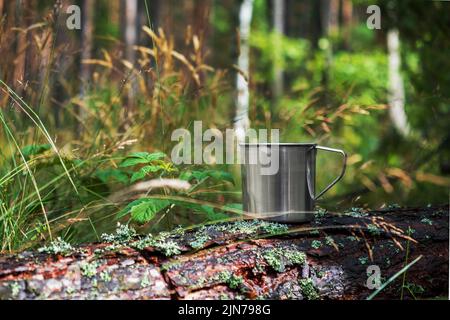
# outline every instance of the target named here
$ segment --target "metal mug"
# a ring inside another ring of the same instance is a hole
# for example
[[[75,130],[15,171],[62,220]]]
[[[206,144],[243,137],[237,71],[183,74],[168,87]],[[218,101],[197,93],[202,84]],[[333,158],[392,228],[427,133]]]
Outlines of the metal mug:
[[[347,157],[345,151],[321,146],[311,143],[245,143],[240,145],[243,156],[242,172],[243,206],[244,211],[250,214],[254,214],[258,217],[280,222],[304,222],[313,219],[315,201],[326,192],[342,178],[345,173]],[[320,192],[316,195],[315,188],[316,158],[317,150],[340,153],[343,158],[343,166],[340,175]],[[278,170],[270,174],[264,173],[268,166],[257,161],[251,161],[263,153],[269,156],[278,151]]]

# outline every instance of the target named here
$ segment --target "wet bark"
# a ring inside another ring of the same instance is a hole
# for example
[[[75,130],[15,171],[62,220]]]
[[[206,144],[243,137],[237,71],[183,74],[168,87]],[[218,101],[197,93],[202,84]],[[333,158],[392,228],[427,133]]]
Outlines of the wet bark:
[[[123,226],[117,234],[104,237],[105,242],[72,248],[57,243],[40,251],[26,252],[0,257],[0,299],[241,299],[366,299],[373,290],[368,289],[367,267],[374,264],[380,268],[382,283],[409,263],[422,254],[421,259],[404,274],[384,289],[376,299],[399,299],[403,290],[404,299],[440,297],[448,296],[448,265],[449,207],[445,206],[414,209],[393,208],[368,212],[357,210],[342,214],[318,214],[312,222],[300,225],[283,225],[259,220],[241,221],[209,225],[187,231],[179,229],[151,237],[139,237]]]

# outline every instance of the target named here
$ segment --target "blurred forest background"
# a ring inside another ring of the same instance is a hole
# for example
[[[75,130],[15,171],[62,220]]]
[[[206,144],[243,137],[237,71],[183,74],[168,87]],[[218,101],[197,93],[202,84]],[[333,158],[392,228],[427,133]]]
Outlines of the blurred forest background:
[[[73,241],[95,240],[104,232],[115,228],[117,212],[122,220],[130,214],[147,232],[225,218],[234,214],[220,206],[241,202],[238,168],[219,166],[175,166],[157,150],[169,155],[174,144],[169,138],[175,128],[192,128],[194,120],[203,120],[203,128],[280,128],[282,142],[313,142],[344,149],[349,155],[348,171],[343,180],[325,196],[320,205],[335,211],[349,208],[448,203],[450,182],[450,3],[437,1],[365,0],[91,0],[75,1],[0,0],[0,235],[2,251],[21,249],[60,236]],[[134,202],[123,208],[132,198],[117,199],[111,196],[137,182],[156,177],[179,178],[193,183],[188,192],[168,188],[144,193],[180,197],[173,201],[161,200],[150,205]],[[339,172],[339,161],[319,156],[317,183],[323,187]],[[67,13],[72,4],[81,7],[81,30],[70,30],[67,23],[72,14]],[[373,13],[366,12],[371,4],[381,8],[381,29],[369,29],[367,22]],[[196,200],[179,206],[182,197]]]

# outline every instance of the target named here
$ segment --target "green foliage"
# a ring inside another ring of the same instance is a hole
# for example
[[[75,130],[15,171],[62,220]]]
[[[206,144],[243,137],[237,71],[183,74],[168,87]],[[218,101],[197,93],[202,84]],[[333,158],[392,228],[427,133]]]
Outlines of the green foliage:
[[[171,256],[176,255],[181,253],[181,248],[178,243],[173,240],[169,238],[170,234],[165,232],[161,232],[155,237],[150,234],[136,242],[131,245],[140,250],[149,247],[153,247],[158,250],[162,252],[165,256]]]
[[[300,288],[301,286],[303,296],[308,300],[316,300],[320,298],[318,291],[314,285],[314,284],[311,278],[306,278],[308,279],[300,279],[299,282]]]
[[[86,277],[89,278],[93,278],[97,273],[97,271],[98,263],[94,261],[93,262],[83,261],[80,264],[81,274]]]
[[[101,238],[104,242],[108,242],[118,244],[124,244],[128,242],[133,239],[136,235],[136,231],[132,228],[125,224],[122,224],[118,223],[118,225],[114,234],[102,234]]]
[[[129,178],[127,174],[121,170],[117,169],[99,169],[94,173],[95,177],[99,178],[103,183],[107,183],[111,181],[113,179],[121,183],[126,184],[129,182]]]
[[[120,167],[125,167],[134,166],[138,164],[148,164],[153,162],[157,160],[163,159],[166,155],[163,153],[159,152],[155,153],[141,152],[136,152],[129,155],[128,155],[120,165]]]
[[[135,221],[139,223],[145,223],[153,219],[157,213],[166,208],[170,205],[170,202],[166,200],[155,199],[151,199],[148,201],[142,202],[136,205],[132,206],[130,210],[131,214],[131,218]]]
[[[118,219],[128,214],[131,214],[131,218],[135,221],[139,223],[145,223],[153,219],[157,213],[166,208],[171,204],[168,200],[161,199],[145,198],[141,198],[130,203],[123,209],[118,213]]]
[[[319,240],[313,240],[311,243],[311,247],[315,249],[319,249],[322,245],[321,241]]]
[[[161,171],[164,173],[168,173],[176,171],[171,162],[167,162],[163,160],[166,156],[164,153],[160,152],[151,153],[145,152],[136,152],[130,154],[121,162],[120,167],[122,168],[133,167],[139,165],[144,165],[137,171],[132,174],[130,182],[132,183],[141,180],[150,175]]]
[[[267,251],[263,253],[263,257],[269,266],[270,265],[276,272],[284,272],[287,266],[298,265],[303,265],[306,261],[306,255],[302,252],[301,252],[294,248],[275,248]]]
[[[32,156],[38,155],[43,153],[51,149],[51,145],[49,144],[42,144],[38,145],[33,144],[25,146],[21,150],[21,152],[25,158],[26,159],[28,160]]]

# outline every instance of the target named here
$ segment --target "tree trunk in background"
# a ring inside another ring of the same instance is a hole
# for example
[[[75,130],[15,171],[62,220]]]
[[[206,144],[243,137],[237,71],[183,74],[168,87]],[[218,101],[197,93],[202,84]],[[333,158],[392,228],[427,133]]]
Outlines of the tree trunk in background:
[[[239,19],[240,23],[239,28],[240,41],[239,46],[240,50],[238,60],[238,65],[239,71],[237,74],[236,86],[237,86],[236,110],[235,123],[235,133],[238,143],[244,142],[246,130],[249,128],[250,124],[248,112],[249,112],[249,66],[250,52],[249,41],[253,9],[253,0],[243,0],[240,8]]]
[[[332,21],[334,20],[333,15],[332,4],[333,0],[320,0],[320,10],[321,32],[321,37],[327,40],[326,47],[319,48],[325,51],[325,65],[322,76],[322,85],[324,86],[325,90],[324,102],[327,103],[328,100],[327,95],[327,89],[330,77],[333,53],[332,49],[332,45],[330,37],[330,33],[332,25]]]
[[[344,49],[350,50],[351,46],[351,30],[353,22],[353,5],[351,0],[341,0],[340,8],[341,14],[341,23],[343,27],[343,31],[342,35],[344,40]]]
[[[209,19],[211,8],[211,0],[195,0],[194,3],[192,18],[191,22],[193,29],[193,33],[199,37],[202,42],[206,40],[209,32]]]
[[[134,67],[136,60],[136,52],[134,47],[137,43],[138,35],[137,25],[138,13],[138,4],[137,0],[123,0],[124,19],[123,32],[125,47],[125,59],[133,66],[133,70],[126,70],[127,78],[125,79],[127,88],[127,93],[125,105],[125,118],[128,119],[135,105],[135,101],[137,90],[137,83],[134,72]]]
[[[193,18],[192,25],[194,35],[198,36],[201,47],[199,53],[196,58],[198,63],[203,62],[208,44],[208,39],[210,32],[210,24],[209,19],[211,11],[212,0],[195,0],[194,3],[192,18]],[[203,83],[205,80],[205,72],[201,70],[199,73],[200,79],[200,83]]]
[[[401,135],[406,136],[410,132],[404,107],[405,97],[403,81],[400,71],[401,66],[400,45],[399,33],[397,29],[390,29],[387,34],[387,42],[389,65],[389,84],[388,93],[389,115],[395,127]]]
[[[272,92],[275,103],[277,102],[282,95],[284,90],[284,76],[282,62],[282,38],[285,33],[285,10],[286,4],[285,0],[273,0],[273,28],[275,33],[273,47],[273,73]]]
[[[80,78],[81,82],[80,87],[80,93],[82,104],[78,111],[79,120],[77,133],[79,137],[82,133],[84,120],[86,116],[86,109],[88,106],[85,99],[85,96],[89,89],[89,85],[91,74],[91,66],[83,62],[86,60],[92,59],[94,24],[94,16],[95,0],[83,0],[82,6],[82,10],[81,51],[81,59]]]
[[[15,31],[17,34],[16,39],[17,43],[16,50],[16,57],[14,61],[15,68],[14,69],[14,74],[12,84],[13,84],[13,88],[18,95],[22,96],[26,85],[25,76],[26,55],[27,43],[27,35],[25,31],[26,28],[24,14],[24,5],[23,0],[16,0],[15,3],[16,8],[15,13],[15,27],[22,29],[19,31]]]
[[[339,31],[339,11],[340,5],[339,0],[329,0],[330,2],[329,7],[328,28],[328,35],[337,35]]]

